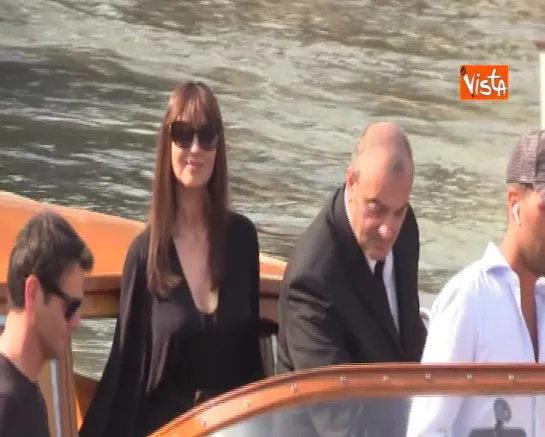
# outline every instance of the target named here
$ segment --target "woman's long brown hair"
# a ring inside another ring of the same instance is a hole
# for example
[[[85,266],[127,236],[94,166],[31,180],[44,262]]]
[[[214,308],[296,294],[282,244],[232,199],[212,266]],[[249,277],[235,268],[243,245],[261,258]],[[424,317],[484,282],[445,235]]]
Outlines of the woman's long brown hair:
[[[224,248],[228,203],[228,182],[226,150],[223,122],[218,102],[210,88],[202,82],[186,82],[175,89],[170,97],[162,123],[158,140],[151,206],[148,222],[150,233],[149,250],[147,260],[147,279],[149,291],[166,297],[180,282],[182,278],[173,271],[169,253],[179,201],[176,194],[179,183],[174,174],[172,169],[170,124],[181,117],[194,124],[211,123],[219,129],[213,172],[207,186],[209,205],[207,220],[209,243],[209,266],[213,288],[219,287],[222,278],[224,265],[223,252]]]

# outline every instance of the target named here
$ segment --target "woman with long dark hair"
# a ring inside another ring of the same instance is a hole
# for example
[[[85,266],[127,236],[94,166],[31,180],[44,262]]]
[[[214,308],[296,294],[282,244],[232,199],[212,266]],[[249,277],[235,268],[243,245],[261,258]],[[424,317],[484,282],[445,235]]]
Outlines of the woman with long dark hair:
[[[133,242],[128,251],[122,276],[120,310],[110,356],[95,396],[80,431],[80,437],[146,436],[199,402],[264,377],[259,346],[259,249],[256,229],[252,222],[242,215],[231,211],[228,206],[228,178],[224,127],[218,102],[210,89],[202,82],[188,82],[174,90],[169,100],[160,131],[150,214],[147,227]]]

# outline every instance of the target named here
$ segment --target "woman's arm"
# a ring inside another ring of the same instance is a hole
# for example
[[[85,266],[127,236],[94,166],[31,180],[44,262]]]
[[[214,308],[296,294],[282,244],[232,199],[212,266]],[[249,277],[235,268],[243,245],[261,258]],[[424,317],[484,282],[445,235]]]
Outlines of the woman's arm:
[[[150,294],[147,290],[145,270],[146,234],[141,234],[132,243],[127,254],[122,274],[120,304],[119,312],[110,355],[93,399],[80,430],[80,437],[107,437],[122,436],[130,437],[134,435],[137,415],[143,393],[145,392],[149,365],[149,337]]]

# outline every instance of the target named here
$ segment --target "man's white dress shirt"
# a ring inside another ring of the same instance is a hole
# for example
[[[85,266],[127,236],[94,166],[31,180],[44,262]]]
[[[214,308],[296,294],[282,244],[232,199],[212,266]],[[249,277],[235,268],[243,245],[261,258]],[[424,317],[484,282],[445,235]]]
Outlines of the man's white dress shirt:
[[[433,304],[427,339],[422,359],[422,363],[534,363],[535,359],[532,343],[521,309],[520,287],[518,277],[512,270],[496,246],[490,242],[483,257],[460,272],[448,282]],[[495,423],[493,403],[498,396],[419,396],[414,398],[409,420],[407,437],[467,437],[472,429],[479,427],[493,427]],[[504,426],[524,428],[528,437],[545,437],[545,413],[543,396],[509,396],[502,396],[508,402],[512,415],[511,420]],[[545,362],[545,283],[538,281],[535,290],[539,345],[539,363]]]

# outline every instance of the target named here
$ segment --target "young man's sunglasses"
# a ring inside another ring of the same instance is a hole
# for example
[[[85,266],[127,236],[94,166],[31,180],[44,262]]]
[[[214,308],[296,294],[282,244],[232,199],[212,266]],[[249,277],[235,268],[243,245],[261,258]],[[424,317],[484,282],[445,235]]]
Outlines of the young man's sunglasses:
[[[183,149],[187,149],[191,148],[195,135],[198,140],[199,147],[206,151],[211,151],[216,147],[218,138],[220,133],[218,129],[215,125],[208,123],[202,125],[195,129],[192,124],[184,121],[175,121],[170,124],[170,133],[172,141],[179,147]]]
[[[66,321],[70,320],[82,305],[82,298],[73,297],[69,295],[56,286],[48,286],[47,291],[61,298],[65,303],[65,310],[64,317]]]

